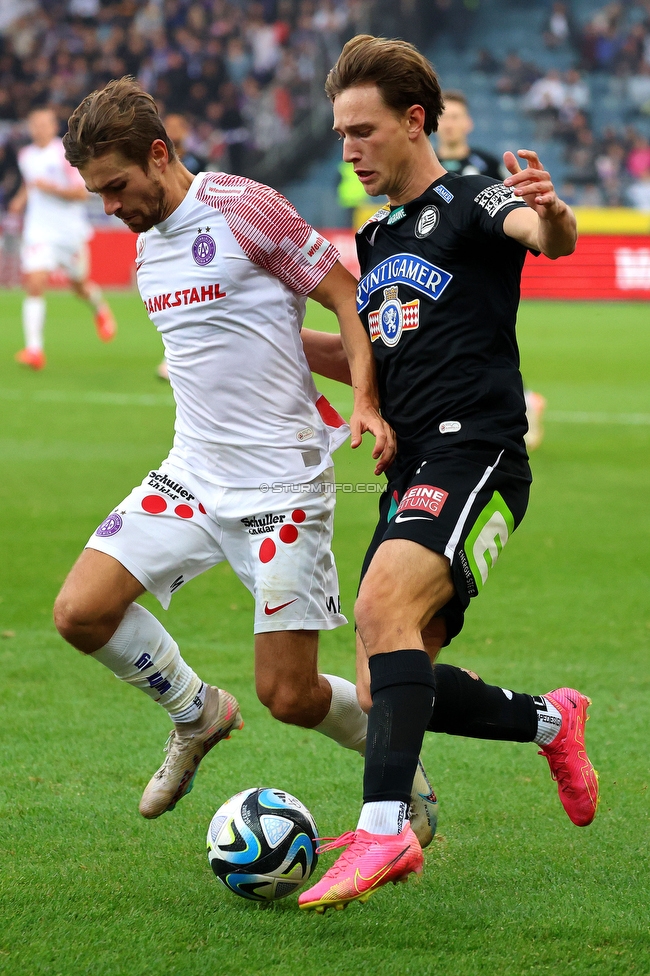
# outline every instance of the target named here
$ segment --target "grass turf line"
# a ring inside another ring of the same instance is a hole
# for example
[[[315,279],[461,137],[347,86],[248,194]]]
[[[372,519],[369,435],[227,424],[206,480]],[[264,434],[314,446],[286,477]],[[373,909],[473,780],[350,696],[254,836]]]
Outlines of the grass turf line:
[[[377,893],[366,906],[318,917],[299,914],[294,897],[263,911],[223,891],[211,876],[204,850],[206,828],[217,805],[240,788],[264,784],[289,789],[307,803],[325,835],[353,826],[360,801],[361,761],[318,735],[275,723],[255,698],[252,678],[251,599],[227,566],[220,566],[177,593],[166,615],[149,596],[144,601],[178,639],[184,654],[203,676],[232,690],[240,699],[247,727],[214,751],[199,772],[195,789],[173,813],[149,824],[136,813],[141,790],[160,760],[169,723],[163,711],[61,642],[51,626],[51,603],[69,567],[97,523],[168,452],[174,413],[165,386],[153,376],[162,348],[135,294],[111,295],[121,332],[108,347],[97,343],[88,311],[65,293],[48,296],[47,369],[38,375],[18,368],[11,359],[20,342],[20,293],[0,293],[0,387],[2,482],[0,633],[2,671],[0,779],[0,971],[4,974],[169,974],[189,976],[215,972],[353,976],[359,972],[502,976],[533,974],[644,974],[650,971],[647,919],[648,556],[648,428],[549,422],[546,442],[533,459],[535,481],[529,512],[444,659],[476,670],[487,680],[536,694],[568,682],[593,697],[587,742],[601,775],[603,801],[595,825],[582,831],[568,823],[536,747],[427,736],[424,757],[441,799],[440,829],[420,881]],[[553,411],[649,412],[647,305],[525,304],[519,315],[526,382],[546,395]],[[375,520],[376,495],[340,494],[334,536],[345,612],[351,613],[359,566]],[[322,636],[322,669],[353,677],[352,632],[350,626]],[[337,481],[371,482],[369,449],[352,453],[347,445],[336,454]],[[337,407],[349,410],[349,390],[318,382]],[[328,328],[328,320],[312,305],[308,321]]]

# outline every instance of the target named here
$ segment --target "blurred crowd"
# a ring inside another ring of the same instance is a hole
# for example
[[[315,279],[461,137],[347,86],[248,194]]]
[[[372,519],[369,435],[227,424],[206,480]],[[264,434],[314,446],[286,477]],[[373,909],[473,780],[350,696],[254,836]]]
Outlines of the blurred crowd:
[[[66,119],[84,95],[120,75],[131,73],[155,96],[164,116],[174,115],[191,169],[206,167],[242,173],[309,120],[316,104],[323,101],[323,79],[347,38],[361,31],[402,36],[419,43],[445,31],[452,46],[462,50],[472,41],[472,24],[482,0],[0,0],[0,212],[17,188],[16,148],[26,140],[24,119],[31,108],[46,104],[53,106],[64,130]],[[567,166],[566,199],[592,205],[627,205],[650,209],[650,146],[641,121],[650,123],[650,0],[627,0],[602,6],[586,22],[576,23],[569,3],[550,1],[541,38],[548,50],[568,51],[575,66],[569,71],[543,70],[513,51],[501,62],[488,50],[478,50],[476,65],[509,111],[523,111],[534,121],[537,139],[562,142]],[[604,79],[625,109],[617,125],[599,133],[593,123],[594,79]]]
[[[189,121],[186,150],[211,167],[241,172],[247,154],[253,157],[286,140],[289,131],[312,111],[315,98],[323,99],[323,82],[346,37],[367,28],[369,0],[83,0],[0,0],[0,134],[3,144],[15,142],[16,127],[32,108],[47,103],[55,108],[63,127],[71,112],[85,95],[113,78],[132,73],[157,98],[162,114],[181,113]],[[0,194],[8,194],[11,180],[3,170],[11,170],[11,146],[0,157]]]
[[[650,122],[650,0],[629,0],[625,3],[610,3],[599,10],[580,28],[573,19],[569,3],[552,3],[543,34],[544,43],[548,49],[569,49],[574,56],[575,67],[562,73],[554,68],[545,72],[513,51],[501,63],[485,50],[478,51],[476,69],[492,76],[495,91],[502,96],[509,97],[535,122],[535,138],[540,141],[554,139],[562,142],[567,169],[563,194],[569,203],[591,206],[629,206],[650,210],[650,142],[641,129],[640,122]],[[606,90],[622,108],[617,125],[611,125],[597,134],[593,124],[592,86],[600,80],[606,80]]]
[[[24,120],[30,109],[46,104],[54,107],[64,131],[65,122],[84,95],[104,85],[111,78],[131,73],[155,96],[163,116],[184,117],[184,152],[199,166],[244,173],[275,146],[283,146],[304,120],[307,127],[317,101],[324,102],[323,82],[347,38],[362,32],[397,34],[415,42],[444,28],[456,38],[465,37],[482,0],[0,0],[0,210],[14,191],[16,182],[15,148],[25,141]]]

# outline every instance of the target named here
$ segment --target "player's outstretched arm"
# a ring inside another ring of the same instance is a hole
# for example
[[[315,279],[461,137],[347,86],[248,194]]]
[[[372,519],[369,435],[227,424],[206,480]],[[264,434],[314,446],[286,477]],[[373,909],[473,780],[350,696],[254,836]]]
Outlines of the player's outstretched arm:
[[[306,357],[311,371],[325,377],[352,386],[349,364],[343,346],[340,334],[327,333],[303,328],[301,332],[301,336]]]
[[[40,179],[33,181],[30,185],[35,188],[66,201],[77,202],[86,200],[88,197],[88,191],[82,186],[61,187],[51,181]]]
[[[369,339],[356,310],[356,280],[338,261],[309,296],[336,314],[339,324],[342,342],[349,368],[354,397],[354,409],[350,420],[351,436],[351,446],[356,449],[361,443],[363,433],[367,431],[375,436],[375,445],[372,455],[378,462],[374,474],[379,474],[391,465],[396,452],[395,437],[391,428],[380,416],[375,364]]]
[[[505,165],[511,175],[504,181],[505,185],[512,187],[515,195],[523,199],[530,209],[518,208],[510,211],[506,217],[503,226],[505,233],[526,246],[539,251],[552,259],[571,254],[575,249],[577,234],[576,218],[570,207],[558,197],[549,173],[544,170],[536,153],[529,150],[519,150],[517,155],[526,160],[527,166],[523,170],[513,152],[506,152],[503,157]]]

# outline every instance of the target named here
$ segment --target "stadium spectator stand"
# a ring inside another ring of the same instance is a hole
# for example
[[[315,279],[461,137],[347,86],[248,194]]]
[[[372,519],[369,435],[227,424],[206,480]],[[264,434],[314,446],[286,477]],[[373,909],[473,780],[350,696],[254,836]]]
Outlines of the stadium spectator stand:
[[[329,129],[331,115],[321,85],[344,40],[361,30],[414,39],[431,57],[446,88],[461,88],[467,96],[475,122],[473,143],[496,155],[524,144],[535,145],[570,203],[647,207],[650,167],[650,0],[550,2],[539,0],[375,0],[0,0],[0,212],[16,189],[15,150],[26,140],[22,120],[33,105],[53,104],[64,128],[66,117],[83,96],[112,77],[131,72],[156,96],[163,112],[185,115],[189,123],[185,150],[204,165],[253,176],[281,187],[313,223],[322,226],[346,225],[350,215],[337,201],[339,150]]]
[[[570,3],[520,2],[513,0],[491,0],[480,5],[472,22],[467,24],[468,40],[461,50],[443,24],[426,49],[439,74],[444,88],[460,88],[467,96],[475,124],[471,143],[499,156],[507,149],[534,145],[567,200],[577,206],[646,208],[650,178],[643,164],[650,137],[650,0],[638,0],[604,5],[598,0],[574,0]],[[325,226],[343,226],[348,220],[346,212],[336,206],[335,189],[339,147],[335,147],[328,164],[317,162],[310,180],[283,186],[284,191],[313,222]]]

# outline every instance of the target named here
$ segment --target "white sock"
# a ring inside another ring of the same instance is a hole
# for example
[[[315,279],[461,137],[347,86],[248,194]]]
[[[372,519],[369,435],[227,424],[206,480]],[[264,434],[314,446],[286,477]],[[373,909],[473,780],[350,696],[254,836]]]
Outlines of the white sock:
[[[42,351],[43,347],[43,336],[46,306],[44,297],[26,296],[23,301],[22,312],[25,347],[31,351]]]
[[[538,725],[537,732],[533,741],[538,744],[545,746],[549,745],[555,738],[560,730],[562,723],[562,715],[552,702],[547,698],[543,696],[534,696],[533,698],[537,711]]]
[[[194,722],[200,717],[205,697],[205,685],[181,657],[178,646],[157,619],[141,605],[135,603],[130,606],[115,633],[106,645],[90,655],[108,668],[120,679],[140,689],[165,708],[174,722]]]
[[[87,287],[87,292],[89,297],[89,301],[95,311],[99,311],[105,303],[102,290],[95,282],[88,282]]]
[[[322,675],[330,684],[332,691],[330,710],[323,721],[314,730],[332,739],[345,748],[364,754],[367,730],[367,716],[359,705],[354,684],[340,677],[331,675]]]
[[[402,801],[374,801],[364,803],[361,812],[356,830],[360,829],[372,834],[397,835],[401,833],[407,821],[408,805]]]

